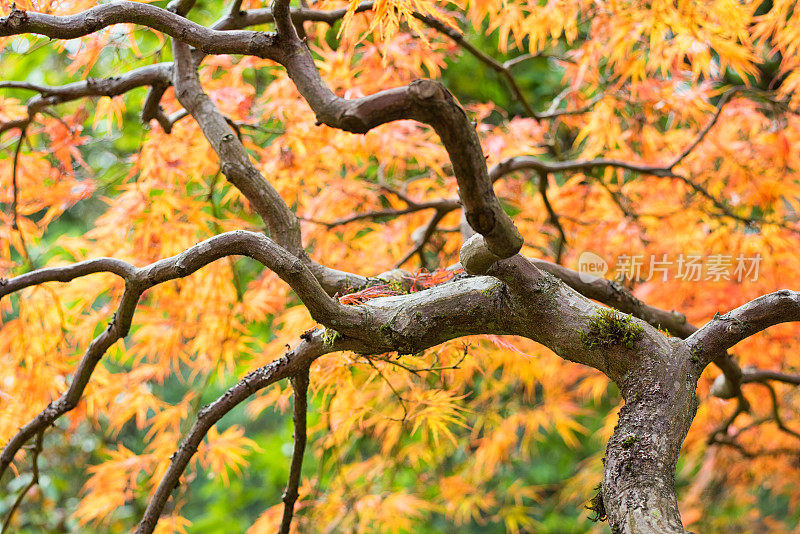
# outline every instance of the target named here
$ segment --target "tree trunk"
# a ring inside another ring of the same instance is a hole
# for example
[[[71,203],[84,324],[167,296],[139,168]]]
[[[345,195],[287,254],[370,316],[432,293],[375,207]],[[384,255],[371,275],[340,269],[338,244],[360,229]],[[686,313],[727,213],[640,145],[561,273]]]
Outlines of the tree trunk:
[[[602,500],[613,534],[685,534],[677,503],[675,488],[675,471],[680,449],[696,412],[697,404],[695,393],[698,371],[691,358],[686,344],[674,337],[667,341],[672,346],[665,354],[647,355],[640,360],[642,364],[627,372],[618,382],[626,402],[620,413],[618,425],[607,446],[602,487]]]

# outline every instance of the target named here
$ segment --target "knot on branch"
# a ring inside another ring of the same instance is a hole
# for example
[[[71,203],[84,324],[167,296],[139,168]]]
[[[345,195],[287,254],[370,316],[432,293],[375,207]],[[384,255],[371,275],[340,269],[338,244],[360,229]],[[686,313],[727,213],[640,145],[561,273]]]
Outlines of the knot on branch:
[[[18,9],[15,5],[12,4],[12,8],[8,16],[0,20],[0,26],[6,26],[14,30],[20,27],[25,24],[28,20],[28,15],[26,11]]]
[[[250,39],[248,50],[250,54],[263,59],[274,57],[274,53],[278,38],[278,34],[275,32],[254,32]]]
[[[466,214],[467,221],[474,230],[484,235],[491,232],[495,225],[495,215],[491,210],[487,209],[476,211],[467,211]]]
[[[442,97],[446,94],[446,90],[441,83],[427,79],[420,79],[412,81],[409,85],[409,91],[414,100],[423,101],[431,100],[438,97]]]
[[[729,313],[723,314],[721,315],[717,313],[713,319],[716,321],[720,321],[728,323],[725,328],[726,332],[741,335],[745,335],[753,329],[752,324],[748,321],[739,319]]]
[[[672,310],[670,313],[673,318],[677,323],[678,324],[682,325],[686,323],[686,316],[682,313],[675,310]]]
[[[502,259],[491,251],[488,246],[484,237],[480,234],[475,234],[462,245],[460,252],[460,262],[468,274],[479,275],[485,274],[491,268],[493,264]]]
[[[723,399],[730,399],[737,396],[737,387],[729,380],[728,380],[725,374],[720,374],[714,381],[710,390],[711,395]]]
[[[355,109],[348,109],[342,114],[338,125],[341,129],[352,133],[363,134],[370,130],[370,126],[360,115],[357,108]]]
[[[89,13],[87,13],[84,17],[82,22],[84,27],[89,30],[89,33],[93,33],[100,30],[104,27],[104,23],[102,18]]]
[[[179,40],[185,42],[187,41],[187,37],[192,33],[193,33],[193,28],[187,27],[182,27],[179,31]]]

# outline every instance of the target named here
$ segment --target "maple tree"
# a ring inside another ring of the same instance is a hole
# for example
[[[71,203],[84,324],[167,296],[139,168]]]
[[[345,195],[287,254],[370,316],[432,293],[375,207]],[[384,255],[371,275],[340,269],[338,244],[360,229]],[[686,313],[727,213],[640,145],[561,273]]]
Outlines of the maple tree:
[[[277,455],[224,417],[243,404],[247,421],[291,409],[294,440],[282,503],[265,502],[250,532],[412,531],[435,520],[458,525],[493,523],[510,532],[537,529],[536,510],[546,498],[587,504],[615,533],[713,531],[720,502],[745,503],[741,531],[791,531],[800,492],[798,329],[800,294],[787,288],[798,284],[800,15],[791,1],[587,2],[414,1],[312,2],[234,0],[227,6],[184,0],[153,2],[1,1],[0,36],[4,70],[25,55],[48,60],[20,80],[0,80],[0,182],[0,354],[4,371],[0,387],[0,474],[3,478],[4,532],[22,524],[26,498],[53,507],[40,493],[40,459],[59,446],[56,436],[103,435],[70,520],[101,531],[187,532],[192,524],[183,512],[196,474],[206,471],[227,484],[260,455]],[[554,434],[569,448],[588,438],[590,412],[605,417],[594,430],[606,449],[582,461],[569,481],[550,487],[513,474]],[[588,277],[574,269],[586,250],[613,263],[620,279]],[[92,143],[133,128],[138,146],[100,149]],[[754,487],[791,510],[770,518]],[[120,514],[132,502],[139,517]]]

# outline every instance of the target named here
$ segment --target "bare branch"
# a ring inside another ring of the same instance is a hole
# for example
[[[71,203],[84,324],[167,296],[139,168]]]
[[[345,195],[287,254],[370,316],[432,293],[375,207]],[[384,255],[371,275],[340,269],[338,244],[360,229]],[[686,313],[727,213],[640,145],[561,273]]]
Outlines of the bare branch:
[[[173,52],[175,59],[175,74],[174,82],[177,98],[198,123],[207,139],[219,157],[222,171],[230,182],[249,200],[255,210],[267,224],[271,233],[277,242],[298,257],[302,257],[302,248],[299,222],[280,196],[253,164],[240,139],[236,136],[224,117],[202,88],[187,45],[175,39],[173,43]]]
[[[549,173],[578,171],[587,172],[599,167],[614,167],[650,175],[664,177],[676,177],[668,166],[657,165],[638,164],[620,160],[602,158],[587,160],[555,161],[545,161],[532,156],[517,156],[503,160],[491,168],[490,175],[493,181],[505,175],[516,171],[528,169]]]
[[[555,253],[555,262],[556,264],[560,263],[564,246],[567,242],[565,232],[561,223],[558,215],[555,211],[550,202],[547,195],[548,180],[549,174],[541,172],[539,174],[538,184],[539,192],[546,210],[548,213],[550,223],[555,227],[559,234],[559,237]]]
[[[185,17],[192,8],[194,7],[196,0],[172,0],[167,6],[167,10],[168,10],[177,14]]]
[[[232,9],[230,13],[215,23],[212,27],[217,30],[240,29],[252,26],[274,22],[273,11],[271,7],[261,9],[252,9],[234,14]],[[316,10],[305,7],[290,8],[290,16],[295,25],[305,22],[321,22],[331,25],[344,17],[347,12],[348,8],[341,8],[328,11]],[[360,2],[354,13],[361,13],[372,9],[374,2],[370,1]]]
[[[252,232],[234,231],[210,238],[173,257],[160,260],[150,265],[131,271],[132,267],[127,263],[105,258],[83,262],[69,267],[49,268],[31,272],[3,282],[0,286],[4,295],[35,284],[50,281],[68,281],[78,277],[99,272],[110,272],[125,278],[125,289],[116,312],[106,329],[91,342],[75,372],[73,380],[68,389],[58,400],[52,402],[38,415],[15,434],[8,442],[0,455],[0,479],[20,448],[36,433],[49,427],[54,421],[77,405],[97,364],[105,353],[115,342],[128,334],[137,303],[143,292],[160,283],[187,276],[213,261],[231,255],[242,255],[254,258],[272,270],[292,287],[314,317],[319,321],[349,334],[361,332],[355,325],[361,320],[355,307],[345,306],[328,296],[303,262],[265,236]]]
[[[401,259],[395,264],[396,269],[400,267],[416,254],[419,253],[421,257],[423,249],[433,235],[436,230],[438,225],[441,221],[452,209],[436,209],[434,214],[422,229],[422,233],[416,241],[415,246]],[[423,268],[425,265],[424,258],[423,260]]]
[[[13,155],[13,159],[11,171],[12,175],[12,229],[16,230],[19,234],[23,254],[29,265],[33,268],[33,263],[28,248],[24,234],[18,223],[18,208],[19,186],[17,178],[18,174],[18,163],[22,145],[26,135],[27,129],[27,125],[20,129],[19,138]]]
[[[522,156],[507,158],[496,165],[489,171],[493,181],[506,174],[524,169],[532,169],[545,173],[579,171],[586,172],[599,167],[613,167],[659,177],[669,177],[685,179],[673,172],[673,168],[683,161],[703,140],[717,122],[724,107],[734,94],[744,89],[744,87],[735,87],[724,93],[717,106],[711,119],[691,143],[668,163],[661,165],[639,164],[621,160],[599,158],[588,160],[556,161],[544,161],[531,156]]]
[[[758,332],[776,324],[800,320],[800,293],[789,290],[781,290],[753,300],[723,315],[718,314],[709,322],[688,338],[687,342],[702,352],[704,361],[707,361],[731,347],[740,341]]]
[[[720,99],[717,105],[714,113],[711,119],[706,125],[698,134],[694,141],[687,146],[682,152],[675,157],[669,165],[670,169],[676,166],[692,152],[704,139],[717,122],[722,112],[724,107],[731,99],[734,94],[747,88],[743,86],[738,86],[730,89],[725,92]]]
[[[792,375],[774,371],[746,368],[743,370],[742,383],[759,382],[763,382],[771,380],[793,385],[800,385],[800,375]]]
[[[164,132],[168,134],[171,133],[172,123],[161,107],[160,101],[168,86],[167,84],[154,84],[149,89],[142,108],[141,119],[142,123],[148,124],[151,119],[156,119]]]
[[[159,63],[138,68],[122,75],[103,79],[90,78],[84,81],[76,82],[60,86],[50,86],[34,84],[29,84],[25,82],[5,82],[0,84],[0,88],[22,88],[36,91],[40,94],[28,100],[27,105],[28,117],[0,124],[0,134],[12,128],[25,128],[35,117],[39,113],[44,111],[47,107],[87,97],[107,96],[111,97],[123,94],[138,87],[147,86],[166,86],[171,83],[172,67],[170,63]]]
[[[331,221],[322,221],[311,218],[300,218],[302,220],[325,226],[331,228],[367,219],[376,219],[386,217],[393,217],[417,212],[429,209],[434,209],[445,214],[460,208],[461,206],[460,201],[453,199],[440,200],[417,203],[415,202],[405,208],[399,209],[390,209],[378,210],[360,213]]]
[[[687,184],[694,191],[710,201],[721,215],[749,225],[758,224],[768,224],[777,226],[800,234],[800,230],[781,221],[772,221],[759,217],[746,217],[733,212],[724,202],[713,195],[704,187],[681,174],[674,172],[671,167],[678,163],[663,166],[632,163],[620,160],[608,159],[577,160],[567,161],[544,161],[532,156],[518,156],[505,159],[491,168],[489,174],[493,182],[510,173],[521,170],[532,169],[540,173],[568,172],[575,171],[587,172],[597,168],[606,167],[613,167],[653,176],[678,179]]]
[[[280,530],[280,534],[289,534],[294,511],[294,506],[297,499],[301,475],[303,459],[307,438],[307,393],[309,381],[309,368],[299,370],[290,380],[294,391],[294,408],[293,412],[294,434],[294,445],[287,485],[283,495],[284,509]]]
[[[750,408],[750,404],[744,396],[740,394],[734,412],[727,418],[711,433],[707,442],[709,445],[720,442],[720,439],[726,439],[730,428],[739,416],[749,412]]]
[[[541,120],[552,119],[564,116],[572,116],[587,113],[593,109],[595,105],[601,101],[606,96],[602,93],[599,93],[588,101],[581,107],[574,109],[553,109],[553,105],[547,112],[540,113],[535,117]],[[555,100],[553,104],[558,104]]]
[[[511,220],[501,207],[494,193],[488,174],[482,148],[473,124],[449,92],[439,83],[428,80],[418,80],[405,87],[382,91],[367,97],[351,100],[337,97],[323,81],[305,44],[298,39],[287,15],[283,15],[285,32],[279,34],[280,44],[290,50],[282,63],[301,94],[308,102],[316,114],[318,122],[353,133],[365,133],[376,126],[401,119],[414,119],[432,126],[441,139],[450,157],[459,187],[459,194],[471,226],[485,237],[489,248],[500,257],[508,257],[516,253],[522,245],[522,238]]]
[[[321,328],[303,334],[303,340],[293,349],[280,358],[265,366],[248,373],[240,382],[230,388],[214,402],[208,405],[200,411],[194,424],[176,451],[171,457],[171,463],[156,489],[136,530],[136,534],[149,534],[153,532],[163,509],[172,492],[177,486],[186,467],[210,428],[235,407],[258,391],[280,380],[305,372],[313,361],[321,355],[331,352],[350,349],[346,341],[339,340],[331,344],[325,344]]]
[[[532,107],[510,70],[515,63],[511,62],[502,63],[485,53],[469,42],[461,32],[429,14],[422,14],[415,11],[412,16],[428,26],[438,31],[449,38],[477,59],[502,76],[515,99],[521,104],[527,116],[540,120],[555,118],[564,115],[573,115],[588,112],[603,97],[600,95],[578,110],[557,110],[538,114]]]
[[[772,409],[773,419],[781,431],[794,437],[800,439],[800,433],[797,432],[787,427],[784,422],[780,414],[780,407],[775,388],[768,382],[761,383],[767,388],[770,395]]]
[[[42,452],[43,430],[40,430],[37,434],[32,456],[32,477],[30,481],[20,492],[8,512],[0,530],[0,534],[5,534],[10,526],[13,516],[27,494],[33,487],[39,483],[39,476],[38,455]]]
[[[35,435],[45,430],[57,419],[77,406],[97,364],[108,349],[118,340],[126,336],[130,328],[133,315],[140,296],[144,289],[140,284],[127,283],[126,288],[116,312],[105,330],[90,343],[74,374],[73,380],[66,392],[58,399],[50,403],[47,407],[28,423],[19,429],[17,433],[7,442],[0,455],[0,479],[12,461],[15,455],[24,444]]]
[[[109,258],[97,258],[62,267],[53,267],[40,269],[9,279],[0,279],[0,298],[27,287],[53,281],[68,282],[80,277],[102,272],[112,273],[126,280],[131,280],[137,269],[125,261]]]
[[[274,44],[274,35],[265,33],[239,30],[233,31],[222,31],[210,29],[195,23],[175,13],[149,4],[127,1],[118,1],[100,5],[74,15],[56,16],[35,12],[28,12],[13,8],[7,17],[0,18],[0,37],[28,33],[40,34],[55,39],[73,39],[93,33],[114,24],[127,23],[142,25],[167,34],[188,44],[208,54],[239,54],[252,55],[263,58],[274,59],[282,56],[282,50]]]

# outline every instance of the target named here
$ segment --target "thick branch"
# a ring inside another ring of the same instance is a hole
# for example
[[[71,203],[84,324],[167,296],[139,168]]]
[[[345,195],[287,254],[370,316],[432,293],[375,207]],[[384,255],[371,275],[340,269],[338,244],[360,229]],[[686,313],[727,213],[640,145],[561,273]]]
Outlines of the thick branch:
[[[450,94],[440,83],[428,80],[417,80],[406,87],[387,90],[364,98],[349,100],[336,96],[321,78],[307,47],[298,37],[288,18],[288,8],[283,15],[283,31],[279,33],[280,45],[287,49],[285,60],[281,61],[299,91],[315,112],[320,123],[354,133],[364,133],[377,126],[400,119],[414,119],[432,126],[440,137],[450,157],[459,187],[459,194],[471,226],[485,237],[491,251],[501,257],[508,257],[516,253],[522,245],[522,239],[512,221],[502,209],[492,189],[483,152],[474,127],[464,111]],[[279,20],[278,2],[272,9]]]
[[[36,91],[40,94],[28,100],[27,105],[28,118],[11,121],[0,124],[0,134],[10,129],[26,127],[36,115],[47,107],[87,97],[106,96],[112,97],[123,94],[138,87],[147,86],[165,86],[171,82],[171,63],[159,63],[138,68],[119,76],[101,79],[89,79],[60,86],[50,86],[20,82],[0,82],[0,88],[16,88]]]
[[[696,327],[687,322],[686,318],[681,312],[663,310],[646,304],[637,298],[626,288],[617,282],[601,278],[594,278],[590,280],[576,271],[541,259],[528,260],[541,270],[553,275],[581,294],[585,296],[643,320],[655,327],[665,329],[677,337],[685,338],[697,331]]]
[[[770,294],[762,296],[723,315],[718,315],[688,338],[687,341],[701,351],[705,362],[725,351],[740,341],[758,332],[776,324],[793,321],[800,321],[800,293],[789,290],[781,290]]]
[[[252,26],[274,22],[273,8],[262,8],[232,13],[219,20],[213,25],[213,29],[241,29]],[[327,11],[310,9],[306,7],[295,7],[290,10],[291,19],[296,25],[305,22],[321,22],[332,25],[346,15],[348,8],[341,8]],[[354,12],[361,13],[372,9],[374,2],[367,1],[359,3]]]
[[[47,282],[57,281],[62,282],[68,282],[80,277],[96,273],[105,272],[112,273],[126,280],[132,279],[136,271],[135,267],[124,261],[111,258],[97,258],[62,267],[45,268],[26,273],[11,279],[0,279],[0,298],[25,288]]]
[[[280,196],[253,164],[242,143],[218,109],[201,87],[198,76],[187,45],[175,40],[172,47],[175,58],[175,75],[174,82],[177,98],[198,123],[207,139],[219,157],[222,171],[233,185],[237,187],[250,202],[255,210],[266,222],[273,237],[278,243],[297,256],[302,258],[302,248],[299,222]]]
[[[800,375],[793,375],[774,371],[754,369],[743,369],[742,383],[758,382],[775,381],[793,385],[800,385]]]
[[[40,34],[53,39],[72,39],[85,36],[115,24],[126,23],[142,25],[167,34],[208,54],[242,54],[274,59],[281,56],[281,50],[275,46],[274,35],[262,32],[242,31],[222,31],[210,29],[192,22],[177,14],[149,4],[126,1],[118,1],[107,4],[103,4],[73,15],[56,16],[35,12],[28,12],[13,8],[9,15],[0,19],[0,37],[27,33]]]

